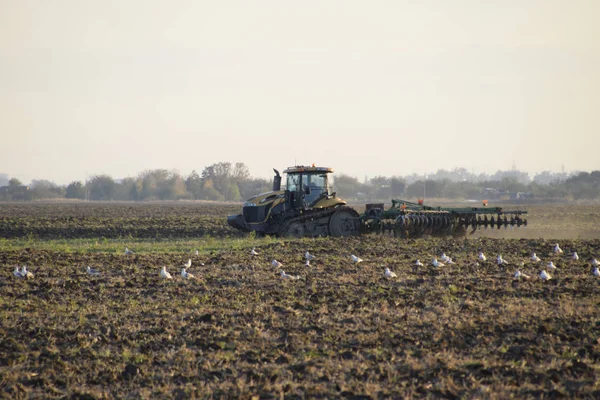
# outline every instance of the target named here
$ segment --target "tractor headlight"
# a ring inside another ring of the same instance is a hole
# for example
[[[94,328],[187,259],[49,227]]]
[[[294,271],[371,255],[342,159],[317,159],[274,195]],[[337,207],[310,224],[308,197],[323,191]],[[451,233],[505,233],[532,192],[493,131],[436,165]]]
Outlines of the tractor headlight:
[[[244,205],[244,207],[256,207],[256,204],[252,202],[245,202]]]

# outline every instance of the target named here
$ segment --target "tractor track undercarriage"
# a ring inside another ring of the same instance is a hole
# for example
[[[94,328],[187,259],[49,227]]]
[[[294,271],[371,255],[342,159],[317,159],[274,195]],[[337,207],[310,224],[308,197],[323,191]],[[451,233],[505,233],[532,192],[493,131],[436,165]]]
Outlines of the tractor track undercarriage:
[[[301,215],[284,220],[278,232],[279,236],[306,237],[329,236],[351,236],[360,234],[360,216],[353,208],[346,206],[339,206],[334,208],[323,210],[307,210]],[[332,219],[336,213],[337,215],[332,222]]]

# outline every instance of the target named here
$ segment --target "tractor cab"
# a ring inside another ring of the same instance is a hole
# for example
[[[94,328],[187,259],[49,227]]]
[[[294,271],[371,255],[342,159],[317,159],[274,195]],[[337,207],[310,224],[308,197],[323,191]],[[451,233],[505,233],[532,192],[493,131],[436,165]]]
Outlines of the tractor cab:
[[[332,173],[333,169],[325,167],[316,167],[296,166],[288,168],[283,172],[287,174],[285,197],[287,204],[296,209],[303,209],[317,207],[320,200],[327,197],[331,194],[328,179],[328,174]]]

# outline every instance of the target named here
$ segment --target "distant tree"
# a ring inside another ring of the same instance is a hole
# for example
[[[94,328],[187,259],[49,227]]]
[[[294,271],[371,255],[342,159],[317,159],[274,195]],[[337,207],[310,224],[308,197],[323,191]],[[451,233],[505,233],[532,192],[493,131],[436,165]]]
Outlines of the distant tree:
[[[518,177],[514,176],[504,176],[500,182],[500,188],[506,192],[514,193],[517,192],[523,192],[527,191],[527,186],[520,181]]]
[[[9,186],[14,187],[19,186],[23,186],[22,182],[18,179],[17,178],[13,178],[9,180]]]
[[[564,185],[570,195],[575,199],[594,199],[600,197],[600,170],[597,170],[590,173],[585,172],[581,172],[576,175],[572,176],[564,182]]]
[[[248,199],[258,194],[266,192],[272,190],[272,183],[264,179],[248,179],[238,183],[238,187],[240,192],[241,199]]]
[[[224,193],[225,200],[232,201],[237,201],[241,200],[241,197],[238,185],[234,182],[230,182],[230,183],[227,188],[225,194]]]
[[[116,184],[112,177],[105,175],[97,175],[92,177],[89,181],[88,185],[89,191],[89,195],[91,200],[113,200],[116,192]]]
[[[232,177],[232,168],[231,163],[227,162],[221,162],[214,164],[210,165],[204,168],[202,172],[202,180],[204,181],[211,180],[211,186],[220,193],[224,193],[226,190]]]
[[[81,181],[73,181],[67,186],[66,190],[65,197],[71,199],[85,199],[86,191],[85,187]]]
[[[345,198],[356,198],[359,192],[362,185],[357,178],[349,176],[350,175],[341,174],[335,177],[333,185],[334,190],[340,197]]]
[[[196,200],[202,198],[202,193],[203,183],[201,178],[199,174],[194,170],[193,170],[191,174],[187,177],[185,182],[186,184],[186,191],[192,195],[192,199]]]
[[[137,201],[137,180],[134,178],[128,177],[123,179],[119,182],[115,184],[115,192],[113,198],[114,200],[123,201]]]
[[[248,168],[244,163],[240,162],[236,162],[232,172],[231,174],[231,178],[237,183],[251,179],[250,178],[250,173]]]
[[[399,197],[403,195],[404,195],[406,188],[406,183],[401,178],[393,176],[390,180],[391,194],[392,197]]]
[[[556,183],[567,180],[568,176],[566,173],[554,173],[550,171],[544,171],[539,173],[534,176],[533,181],[543,185],[548,185],[552,183]]]
[[[31,194],[34,199],[46,199],[62,197],[64,195],[62,188],[61,188],[53,182],[43,179],[38,180],[32,180],[30,184]]]
[[[142,200],[154,199],[167,200],[173,200],[187,196],[186,191],[186,182],[177,171],[173,170],[171,171],[164,169],[157,169],[153,170],[147,170],[139,174],[137,181],[141,183],[141,188],[139,188],[139,198]]]

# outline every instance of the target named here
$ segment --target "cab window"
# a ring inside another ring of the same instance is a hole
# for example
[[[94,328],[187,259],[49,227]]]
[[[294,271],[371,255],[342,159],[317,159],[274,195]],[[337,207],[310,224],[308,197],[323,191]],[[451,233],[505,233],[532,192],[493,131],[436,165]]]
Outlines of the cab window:
[[[295,191],[299,190],[299,175],[289,174],[288,173],[287,178],[286,189],[289,191]]]

